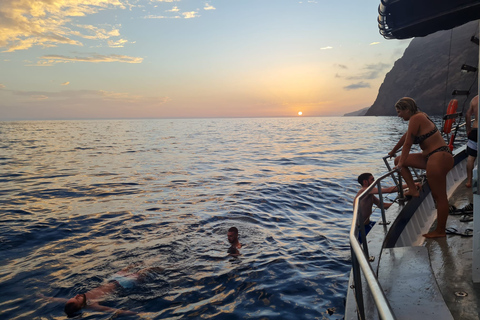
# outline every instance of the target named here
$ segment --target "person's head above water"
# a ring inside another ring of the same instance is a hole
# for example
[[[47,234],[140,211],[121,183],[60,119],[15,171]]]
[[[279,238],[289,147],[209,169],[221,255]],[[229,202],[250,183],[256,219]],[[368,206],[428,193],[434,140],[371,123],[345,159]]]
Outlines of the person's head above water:
[[[232,227],[228,230],[227,234],[228,240],[230,244],[235,245],[238,243],[238,230],[236,227]]]
[[[64,310],[68,317],[69,318],[76,316],[80,313],[81,309],[85,307],[87,303],[87,299],[85,294],[77,294],[75,297],[71,298],[66,302]]]
[[[362,187],[367,187],[371,185],[372,182],[373,184],[374,179],[373,175],[370,173],[361,173],[363,174],[359,175],[357,180]]]

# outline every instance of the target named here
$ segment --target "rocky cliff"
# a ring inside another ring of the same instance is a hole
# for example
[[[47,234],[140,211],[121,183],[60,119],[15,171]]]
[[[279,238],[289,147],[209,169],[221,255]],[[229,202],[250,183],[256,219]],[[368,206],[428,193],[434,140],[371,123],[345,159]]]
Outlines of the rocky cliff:
[[[375,101],[365,115],[370,116],[379,116],[396,115],[394,107],[395,102],[402,97],[407,96],[414,98],[421,110],[430,115],[443,115],[450,99],[455,98],[459,101],[459,112],[467,101],[464,108],[468,108],[468,103],[477,93],[477,76],[475,72],[465,73],[460,71],[463,64],[478,67],[478,54],[479,46],[470,40],[472,36],[478,37],[479,23],[475,21],[448,31],[441,31],[422,38],[414,38],[405,51],[403,57],[396,61],[392,69],[386,76]],[[455,90],[471,90],[469,97],[461,96],[452,97],[452,91]]]

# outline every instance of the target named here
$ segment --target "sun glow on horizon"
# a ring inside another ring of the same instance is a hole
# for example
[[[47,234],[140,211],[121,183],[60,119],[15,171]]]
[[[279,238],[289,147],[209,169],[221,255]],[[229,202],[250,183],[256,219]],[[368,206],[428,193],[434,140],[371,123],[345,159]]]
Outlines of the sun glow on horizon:
[[[300,110],[298,113],[299,116],[302,116],[303,114],[302,110],[301,112]]]

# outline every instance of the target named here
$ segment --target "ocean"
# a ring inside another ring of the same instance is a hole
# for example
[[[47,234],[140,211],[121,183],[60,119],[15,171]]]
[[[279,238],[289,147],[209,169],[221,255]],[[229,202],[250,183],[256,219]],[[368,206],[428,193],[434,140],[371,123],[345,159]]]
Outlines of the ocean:
[[[350,251],[348,237],[352,214],[352,202],[359,186],[355,179],[360,173],[370,172],[376,175],[387,172],[382,159],[406,130],[407,123],[396,117],[299,117],[295,118],[44,121],[0,122],[0,319],[65,319],[64,303],[43,297],[69,298],[99,286],[114,273],[129,266],[136,270],[154,267],[164,268],[128,290],[118,290],[106,296],[100,303],[106,307],[135,311],[137,315],[117,317],[137,319],[342,319],[350,267]],[[238,257],[228,256],[227,229],[237,226],[242,247]],[[86,308],[81,317],[86,319],[109,319],[118,316]],[[466,140],[463,128],[459,139]]]

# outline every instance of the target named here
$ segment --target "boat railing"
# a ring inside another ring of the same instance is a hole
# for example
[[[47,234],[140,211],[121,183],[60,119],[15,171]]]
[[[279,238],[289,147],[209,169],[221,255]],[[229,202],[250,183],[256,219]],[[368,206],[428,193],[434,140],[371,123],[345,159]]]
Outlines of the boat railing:
[[[352,222],[349,237],[350,238],[353,276],[354,281],[353,286],[357,307],[358,315],[360,319],[365,319],[365,309],[363,300],[362,279],[361,275],[363,274],[378,311],[379,315],[381,319],[395,319],[392,309],[376,276],[370,263],[370,257],[366,237],[364,221],[359,203],[366,197],[369,196],[371,191],[377,187],[383,224],[387,224],[382,194],[381,181],[388,177],[392,176],[396,182],[401,198],[403,197],[403,192],[401,175],[399,173],[397,179],[394,174],[399,172],[395,169],[384,174],[375,180],[360,196],[355,199]]]

